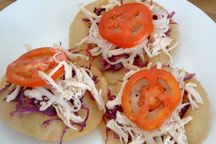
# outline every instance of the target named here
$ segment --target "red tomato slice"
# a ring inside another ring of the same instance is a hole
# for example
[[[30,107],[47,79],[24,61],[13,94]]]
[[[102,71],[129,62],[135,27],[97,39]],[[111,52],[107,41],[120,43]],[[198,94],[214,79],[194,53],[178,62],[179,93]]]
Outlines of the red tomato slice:
[[[103,14],[99,24],[99,32],[100,34],[103,38],[120,47],[127,48],[133,47],[134,46],[138,44],[144,39],[146,38],[152,33],[153,29],[153,23],[152,16],[151,12],[148,7],[143,4],[137,3],[128,3],[120,6],[116,7],[109,11]]]
[[[58,64],[53,58],[53,56],[57,53],[59,54],[56,56],[57,60],[61,61],[65,61],[67,60],[67,56],[61,50],[54,48],[48,47],[45,47],[41,48],[35,49],[26,53],[21,56],[16,60],[10,64],[8,65],[6,74],[8,81],[17,85],[28,87],[42,86],[46,85],[46,82],[38,75],[38,71],[42,71],[48,74],[51,70],[57,66]],[[64,68],[62,67],[51,76],[54,80],[60,77],[64,72]]]
[[[172,74],[164,70],[160,69],[151,69],[147,70],[142,70],[136,73],[130,77],[123,91],[122,98],[122,106],[124,114],[132,121],[136,124],[141,128],[145,130],[149,130],[149,131],[159,127],[167,118],[169,118],[172,113],[175,109],[179,103],[181,98],[180,89],[178,83]],[[148,81],[148,86],[142,87],[141,86],[140,95],[141,95],[139,99],[138,104],[139,107],[137,111],[133,111],[131,103],[131,95],[133,87],[138,81],[144,79]],[[168,94],[164,88],[159,82],[159,79],[166,81],[171,91],[171,95],[168,95]],[[154,110],[158,111],[150,116],[149,117],[150,112]]]

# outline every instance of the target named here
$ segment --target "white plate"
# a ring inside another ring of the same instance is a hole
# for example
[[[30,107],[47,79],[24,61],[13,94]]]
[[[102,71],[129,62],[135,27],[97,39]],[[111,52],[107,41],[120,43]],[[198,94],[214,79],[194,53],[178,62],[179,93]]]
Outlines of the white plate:
[[[61,41],[66,48],[68,47],[68,30],[70,23],[78,10],[78,4],[82,2],[90,2],[90,0],[63,0],[65,1],[57,0],[19,0],[0,12],[0,71],[0,76],[3,76],[7,65],[25,51],[23,44],[27,43],[34,47],[50,46],[54,43]],[[212,120],[212,124],[210,132],[204,144],[212,144],[215,140],[214,136],[216,132],[216,93],[215,89],[216,83],[216,49],[215,44],[216,24],[206,15],[200,10],[185,0],[174,0],[170,1],[164,0],[157,0],[169,10],[175,10],[177,13],[175,18],[179,25],[180,38],[179,42],[179,46],[174,59],[174,66],[183,67],[191,72],[196,72],[199,79],[208,93],[211,102]],[[42,142],[16,132],[4,125],[4,123],[0,122],[0,137],[1,143],[8,144],[25,144],[29,143],[34,144],[41,144]],[[89,144],[98,144],[103,143],[101,135],[98,130],[96,130],[88,135],[69,142],[68,143],[78,144],[82,143]]]

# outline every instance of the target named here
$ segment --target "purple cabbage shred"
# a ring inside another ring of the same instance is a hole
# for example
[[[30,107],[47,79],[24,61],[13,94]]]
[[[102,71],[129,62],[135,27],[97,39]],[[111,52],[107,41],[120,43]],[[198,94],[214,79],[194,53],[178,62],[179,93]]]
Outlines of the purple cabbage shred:
[[[44,111],[40,111],[39,109],[40,107],[39,102],[35,99],[34,98],[30,99],[25,96],[24,95],[24,91],[28,88],[21,88],[15,100],[16,104],[16,106],[15,111],[11,112],[10,115],[12,116],[16,115],[23,116],[21,115],[31,113],[35,113],[39,112],[49,116],[54,116],[56,115],[56,111],[55,110],[53,106],[52,108],[52,106],[48,108]]]
[[[190,104],[186,105],[181,109],[181,110],[179,114],[180,118],[183,118],[188,109],[189,109],[190,105]]]
[[[187,105],[185,105],[181,110],[179,114],[180,118],[183,118],[185,114],[190,107],[192,105],[189,104]],[[188,93],[185,89],[183,96],[183,103],[188,103],[189,101],[188,97]]]
[[[14,115],[22,116],[25,114],[33,113],[37,113],[39,112],[46,115],[51,116],[56,116],[57,114],[55,108],[52,106],[48,107],[46,110],[42,111],[39,110],[40,106],[40,101],[35,100],[37,99],[31,98],[31,99],[27,97],[24,95],[24,91],[32,88],[24,88],[22,87],[18,93],[16,99],[13,101],[16,102],[16,106],[14,111],[9,114],[12,116],[16,116]],[[80,127],[80,131],[81,131],[86,127],[86,123],[88,119],[89,115],[89,108],[85,106],[82,106],[82,109],[86,111],[86,116],[83,122],[81,123],[71,123]],[[57,117],[54,117],[47,120],[42,123],[42,127],[45,128],[52,122],[56,120],[61,120],[61,119]],[[62,135],[60,139],[60,144],[62,144],[63,140],[63,138],[68,128],[69,127],[65,127],[63,131]],[[11,84],[7,84],[3,89],[2,87],[1,92],[8,88]],[[97,78],[95,77],[94,79],[96,80]]]
[[[81,123],[73,123],[71,124],[76,125],[80,127],[80,131],[79,129],[80,132],[84,130],[83,129],[86,127],[86,123],[88,119],[89,115],[89,108],[85,106],[82,106],[82,109],[86,111],[86,116],[83,122]],[[46,128],[50,123],[57,120],[61,120],[60,118],[56,117],[49,119],[43,122],[42,127]],[[63,130],[62,135],[61,135],[59,144],[62,144],[63,143],[63,139],[66,133],[69,128],[66,126],[65,126]]]
[[[170,24],[179,24],[176,22],[172,19],[173,17],[176,13],[177,12],[173,11],[172,12],[168,14],[167,18],[170,19]]]
[[[123,112],[123,110],[121,106],[119,105],[116,106],[112,109],[107,109],[106,107],[106,111],[104,115],[105,119],[106,120],[115,119],[116,117],[116,115],[117,111],[122,112]]]
[[[94,48],[93,44],[88,44],[86,50],[86,55],[90,57],[91,59],[93,57],[90,52],[90,50]]]
[[[81,19],[85,22],[92,22],[87,18],[86,18]]]
[[[170,65],[171,64],[163,64],[162,67],[168,67],[169,69]]]
[[[98,16],[99,16],[103,13],[101,12],[105,12],[106,9],[104,8],[96,8],[95,6],[94,13]]]
[[[99,81],[97,76],[93,75],[92,80],[93,80],[96,85]]]
[[[124,67],[122,63],[117,63],[119,64],[112,65],[108,63],[104,60],[102,62],[103,67],[102,70],[105,71],[111,71],[109,70],[114,71],[118,71],[122,69]],[[138,68],[144,67],[148,65],[149,61],[147,59],[144,63],[138,56],[136,58],[135,56],[134,62],[133,64],[138,67],[140,67]],[[125,59],[126,59],[130,56],[126,54],[121,54],[123,55],[114,56],[108,59],[112,62],[114,62],[122,58]]]
[[[109,132],[111,131],[107,126],[105,132],[106,130],[105,134],[106,132],[106,136],[105,143],[107,144],[109,136]]]
[[[88,18],[83,18],[82,20],[86,25],[86,26],[90,28],[92,23]]]
[[[144,62],[141,60],[139,56],[136,56],[134,60],[134,63],[133,64],[138,67],[140,68],[145,67],[148,65],[149,61],[150,60],[147,60]]]
[[[113,56],[108,59],[112,62],[114,62],[120,59],[125,59],[129,57],[130,56],[126,54],[122,54],[122,55]]]
[[[176,13],[177,12],[173,11],[172,12],[168,14],[167,18],[171,19]]]
[[[192,73],[186,76],[185,77],[183,80],[186,81],[190,80],[197,74],[194,73]]]
[[[108,88],[107,96],[109,101],[113,100],[117,97],[116,96],[111,94],[111,90],[109,89]]]
[[[108,63],[104,60],[102,62],[103,68],[102,69],[103,71],[107,71],[112,70],[113,71],[117,71],[123,68],[123,64],[121,63],[117,63],[119,64],[112,65]],[[129,55],[125,54],[121,54],[123,55],[113,56],[108,59],[112,62],[114,62],[120,59],[125,59],[129,57]]]
[[[165,32],[166,37],[167,36],[170,36],[171,34],[171,29],[169,29],[169,30]]]
[[[153,0],[151,0],[150,3],[151,7],[153,4]]]
[[[74,123],[72,124],[76,125],[80,127],[80,131],[79,129],[80,132],[84,130],[83,129],[86,127],[86,123],[88,119],[89,115],[89,108],[85,106],[82,106],[82,109],[86,111],[86,116],[83,122],[81,123]]]
[[[106,106],[106,111],[104,115],[105,120],[115,119],[116,117],[116,115],[117,111],[122,112],[123,112],[123,110],[121,106],[119,105],[116,106],[112,109],[108,109]],[[108,93],[107,94],[108,100],[112,101],[113,100],[117,97],[116,96],[111,94],[111,91],[112,90],[108,89]]]
[[[51,118],[47,120],[42,123],[42,127],[45,128],[49,126],[52,122],[58,120],[62,120],[60,118],[56,117],[52,118]]]
[[[66,133],[69,128],[66,126],[65,126],[62,133],[59,144],[62,144],[63,143],[63,139]]]
[[[114,71],[118,71],[123,68],[123,64],[121,63],[117,63],[119,64],[112,65],[108,63],[104,60],[103,60],[102,64],[103,62],[103,66],[102,71],[111,71],[109,70]]]

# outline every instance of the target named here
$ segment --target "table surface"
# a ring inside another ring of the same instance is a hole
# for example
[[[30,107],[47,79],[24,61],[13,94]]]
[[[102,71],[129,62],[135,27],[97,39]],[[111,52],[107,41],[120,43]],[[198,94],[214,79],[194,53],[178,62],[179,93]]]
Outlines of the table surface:
[[[201,9],[216,22],[216,0],[187,0],[189,1]],[[12,3],[16,1],[17,0],[0,0],[0,11]]]

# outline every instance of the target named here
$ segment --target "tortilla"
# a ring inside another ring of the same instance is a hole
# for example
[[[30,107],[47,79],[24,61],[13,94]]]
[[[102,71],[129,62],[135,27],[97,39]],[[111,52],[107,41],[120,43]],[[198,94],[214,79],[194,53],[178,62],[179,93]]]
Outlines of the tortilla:
[[[83,54],[85,54],[85,49],[87,46],[87,44],[83,44],[80,46],[76,46],[77,42],[78,43],[84,38],[88,35],[88,31],[89,29],[84,23],[82,19],[87,17],[80,11],[75,17],[73,21],[70,26],[69,31],[69,44],[70,48],[76,48],[77,51],[83,50]],[[103,76],[108,80],[109,88],[113,92],[115,93],[116,89],[116,87],[120,86],[122,84],[118,81],[120,80],[124,77],[125,73],[127,70],[123,68],[123,69],[114,72],[112,71],[102,71]],[[162,53],[157,56],[149,60],[154,64],[158,62],[160,62],[164,64],[169,64],[169,58],[166,54]],[[86,6],[87,9],[93,12],[94,8],[97,7],[97,8],[108,3],[108,0],[99,0],[101,1],[96,1],[91,3]],[[178,34],[176,24],[170,24],[170,33],[171,37],[173,40],[171,44],[171,46],[173,45],[177,42],[177,38]],[[102,60],[103,60],[102,56],[98,56],[92,60],[91,63],[95,65],[97,68],[101,70],[102,68]],[[124,3],[129,2],[134,2],[134,0],[124,0]],[[175,49],[174,48],[171,52],[171,54],[174,53]],[[163,10],[164,8],[160,6]]]
[[[0,95],[0,119],[4,121],[8,124],[8,126],[16,130],[17,131],[43,141],[59,141],[62,134],[64,127],[65,129],[65,125],[62,121],[58,120],[52,122],[45,128],[42,127],[42,123],[47,120],[54,117],[51,117],[40,113],[28,114],[23,115],[23,117],[15,116],[10,116],[10,113],[15,110],[15,105],[17,104],[13,102],[7,103],[3,100],[6,96],[6,91]],[[64,136],[63,141],[67,141],[84,135],[88,133],[97,127],[97,126],[101,121],[103,114],[103,112],[99,110],[95,101],[91,99],[89,95],[87,92],[84,96],[84,101],[83,99],[84,104],[88,107],[90,111],[88,119],[85,127],[82,132],[76,131],[74,131],[70,129],[68,129],[66,134]],[[98,77],[99,82],[96,85],[98,89],[102,89],[102,93],[103,97],[106,97],[107,93],[107,84],[106,80],[102,77],[101,73],[97,68],[93,67],[91,69],[93,74]],[[86,63],[82,63],[84,62],[78,61],[79,65],[89,65]],[[6,78],[4,78],[1,83],[1,87],[3,86],[6,80]]]
[[[187,116],[189,115],[193,117],[193,120],[187,124],[185,126],[186,134],[188,141],[189,144],[201,144],[206,137],[208,133],[210,126],[211,122],[210,105],[210,104],[207,93],[206,92],[202,86],[199,81],[194,78],[190,80],[187,82],[192,82],[196,84],[197,84],[196,90],[197,90],[202,97],[203,101],[203,104],[198,104],[199,108],[198,110],[192,110],[191,106],[184,115]],[[109,137],[106,144],[120,144],[120,140],[115,138],[114,137],[114,132],[110,131],[109,133]],[[106,140],[106,127],[104,122],[103,121],[100,125],[100,128],[103,135],[104,140]]]

